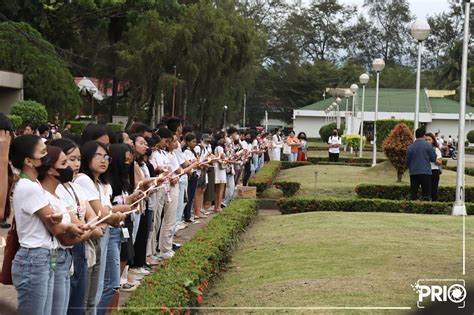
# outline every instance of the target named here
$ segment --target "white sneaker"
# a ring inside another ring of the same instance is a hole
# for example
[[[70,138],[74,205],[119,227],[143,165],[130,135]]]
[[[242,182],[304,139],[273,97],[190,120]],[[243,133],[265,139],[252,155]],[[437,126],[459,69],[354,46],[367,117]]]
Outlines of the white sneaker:
[[[188,227],[187,226],[184,222],[180,221],[182,222],[179,222],[176,228],[177,231],[182,230]]]
[[[167,251],[169,252],[162,253],[160,256],[161,258],[165,260],[170,259],[175,255],[174,251]]]
[[[142,267],[140,268],[130,268],[129,271],[130,272],[134,274],[135,275],[149,275],[150,273],[150,272],[146,270]]]

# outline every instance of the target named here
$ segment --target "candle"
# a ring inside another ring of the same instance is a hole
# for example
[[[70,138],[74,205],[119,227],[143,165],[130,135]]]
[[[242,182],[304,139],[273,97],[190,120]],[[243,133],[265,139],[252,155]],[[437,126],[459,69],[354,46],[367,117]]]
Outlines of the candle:
[[[5,247],[6,247],[6,239],[3,237],[1,237],[0,240],[0,248]]]
[[[112,216],[113,214],[111,211],[109,214],[104,217],[100,220],[94,223],[90,224],[88,224],[92,227],[94,227],[98,225],[99,224],[100,224]]]

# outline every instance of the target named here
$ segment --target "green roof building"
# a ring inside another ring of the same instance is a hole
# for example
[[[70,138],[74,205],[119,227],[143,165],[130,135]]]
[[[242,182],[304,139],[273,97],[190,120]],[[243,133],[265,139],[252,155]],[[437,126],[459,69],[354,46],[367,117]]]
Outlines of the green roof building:
[[[442,91],[425,89],[420,92],[420,113],[419,118],[420,124],[425,124],[427,132],[438,132],[446,138],[450,135],[457,139],[459,114],[459,102],[445,97],[454,95],[455,91]],[[378,119],[399,119],[414,120],[416,93],[415,89],[383,89],[379,89],[379,98]],[[326,110],[336,100],[335,96],[293,111],[294,128],[296,132],[304,131],[310,137],[319,137],[319,129],[330,121],[337,121],[338,110],[327,112]],[[342,122],[346,121],[346,133],[360,133],[362,94],[362,89],[359,90],[355,100],[355,115],[352,115],[352,109],[353,97],[342,97],[339,106],[339,115]],[[375,115],[375,89],[365,89],[364,119],[364,132],[369,138],[373,129],[373,123]],[[467,115],[466,134],[471,128],[469,113],[474,112],[474,107],[467,106],[466,111]]]

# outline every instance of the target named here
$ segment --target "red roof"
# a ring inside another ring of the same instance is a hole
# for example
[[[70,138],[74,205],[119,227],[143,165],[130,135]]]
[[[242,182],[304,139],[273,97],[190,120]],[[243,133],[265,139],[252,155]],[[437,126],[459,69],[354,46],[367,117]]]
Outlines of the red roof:
[[[101,80],[97,78],[93,77],[86,77],[88,79],[97,87],[97,89],[107,96],[112,96],[112,80]],[[122,94],[127,87],[127,83],[125,82],[119,82],[118,87],[118,94]],[[85,78],[84,77],[74,77],[74,81],[77,86],[80,81]],[[107,82],[107,84],[103,83]]]

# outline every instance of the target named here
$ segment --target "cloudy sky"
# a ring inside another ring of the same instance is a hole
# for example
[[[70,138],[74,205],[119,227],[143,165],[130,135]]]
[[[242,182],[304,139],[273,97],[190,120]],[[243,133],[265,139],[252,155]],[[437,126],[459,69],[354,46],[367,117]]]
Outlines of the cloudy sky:
[[[435,13],[439,13],[449,9],[448,0],[407,0],[410,4],[411,10],[414,15],[418,18],[426,18],[427,15],[431,15]],[[349,4],[362,5],[364,2],[364,0],[340,0],[341,3]]]

